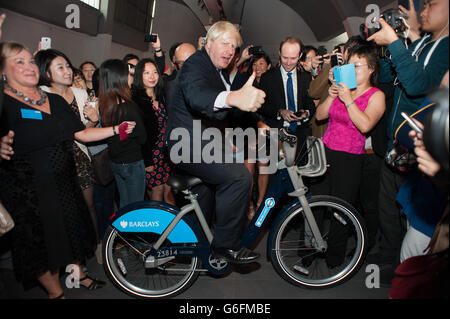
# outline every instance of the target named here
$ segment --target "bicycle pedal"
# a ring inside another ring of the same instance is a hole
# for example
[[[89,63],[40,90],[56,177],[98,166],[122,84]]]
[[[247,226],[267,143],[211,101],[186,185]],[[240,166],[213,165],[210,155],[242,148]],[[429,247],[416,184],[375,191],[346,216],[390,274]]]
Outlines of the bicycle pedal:
[[[117,258],[117,262],[119,266],[120,270],[124,276],[127,275],[127,271],[125,266],[121,258]]]

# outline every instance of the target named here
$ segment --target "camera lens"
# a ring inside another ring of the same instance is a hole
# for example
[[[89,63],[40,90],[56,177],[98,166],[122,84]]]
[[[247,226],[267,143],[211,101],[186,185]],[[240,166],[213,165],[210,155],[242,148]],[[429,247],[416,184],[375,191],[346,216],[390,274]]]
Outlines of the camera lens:
[[[431,155],[448,173],[449,169],[449,89],[440,89],[429,96],[430,100],[436,103],[434,109],[425,120],[423,138],[426,149]]]

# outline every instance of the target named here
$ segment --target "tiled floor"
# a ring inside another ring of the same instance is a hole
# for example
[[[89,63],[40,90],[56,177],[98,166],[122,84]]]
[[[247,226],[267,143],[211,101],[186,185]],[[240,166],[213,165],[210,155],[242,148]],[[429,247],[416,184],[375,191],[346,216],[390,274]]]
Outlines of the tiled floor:
[[[370,274],[366,272],[366,265],[362,266],[359,272],[349,281],[337,287],[318,290],[305,289],[296,287],[285,281],[277,274],[269,261],[265,258],[266,254],[265,246],[267,241],[264,237],[255,249],[263,255],[257,263],[242,269],[236,269],[225,277],[217,278],[202,273],[192,287],[174,299],[217,299],[221,300],[238,299],[387,299],[389,288],[374,288],[370,289],[366,287],[366,278]],[[27,299],[47,299],[45,292],[39,287],[24,292],[21,285],[17,283],[12,272],[11,262],[8,253],[1,256],[0,267],[0,298]],[[107,278],[102,267],[93,257],[88,263],[89,273],[93,276],[108,281],[107,286],[97,291],[88,291],[83,288],[65,289],[66,297],[72,299],[123,299],[132,298],[118,290]],[[61,276],[61,283],[65,283],[66,276]]]

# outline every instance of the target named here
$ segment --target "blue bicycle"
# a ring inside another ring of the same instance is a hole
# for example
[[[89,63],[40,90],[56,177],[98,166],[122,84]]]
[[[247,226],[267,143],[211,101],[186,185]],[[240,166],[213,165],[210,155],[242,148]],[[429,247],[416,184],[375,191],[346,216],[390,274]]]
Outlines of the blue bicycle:
[[[271,225],[267,246],[267,256],[280,276],[294,285],[310,288],[327,288],[343,283],[356,273],[364,260],[366,249],[366,230],[362,218],[352,206],[341,199],[330,196],[311,196],[304,184],[302,177],[314,177],[324,175],[327,167],[324,146],[321,140],[310,136],[307,140],[308,162],[305,166],[294,166],[297,146],[296,137],[281,129],[279,134],[281,151],[275,180],[267,192],[264,200],[244,232],[241,241],[249,249],[266,226]],[[231,271],[231,265],[224,260],[214,258],[211,253],[212,232],[197,201],[197,195],[190,190],[203,181],[195,177],[172,176],[168,182],[175,191],[184,193],[190,203],[180,208],[158,202],[146,201],[132,204],[117,212],[103,239],[103,263],[106,274],[117,287],[130,295],[141,298],[162,298],[175,296],[189,288],[196,280],[200,272],[209,272],[218,276]],[[339,263],[331,265],[328,261],[329,254],[339,256]],[[279,208],[285,194],[292,198],[290,202]]]

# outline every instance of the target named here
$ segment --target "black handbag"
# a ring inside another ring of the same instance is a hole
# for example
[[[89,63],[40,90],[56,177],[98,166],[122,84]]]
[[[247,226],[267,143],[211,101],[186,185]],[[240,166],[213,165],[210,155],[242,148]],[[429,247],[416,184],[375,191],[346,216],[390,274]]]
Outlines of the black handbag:
[[[96,154],[91,156],[91,160],[94,173],[94,179],[95,183],[102,186],[106,186],[114,180],[114,174],[111,168],[109,155],[108,148],[107,148],[102,151]]]

